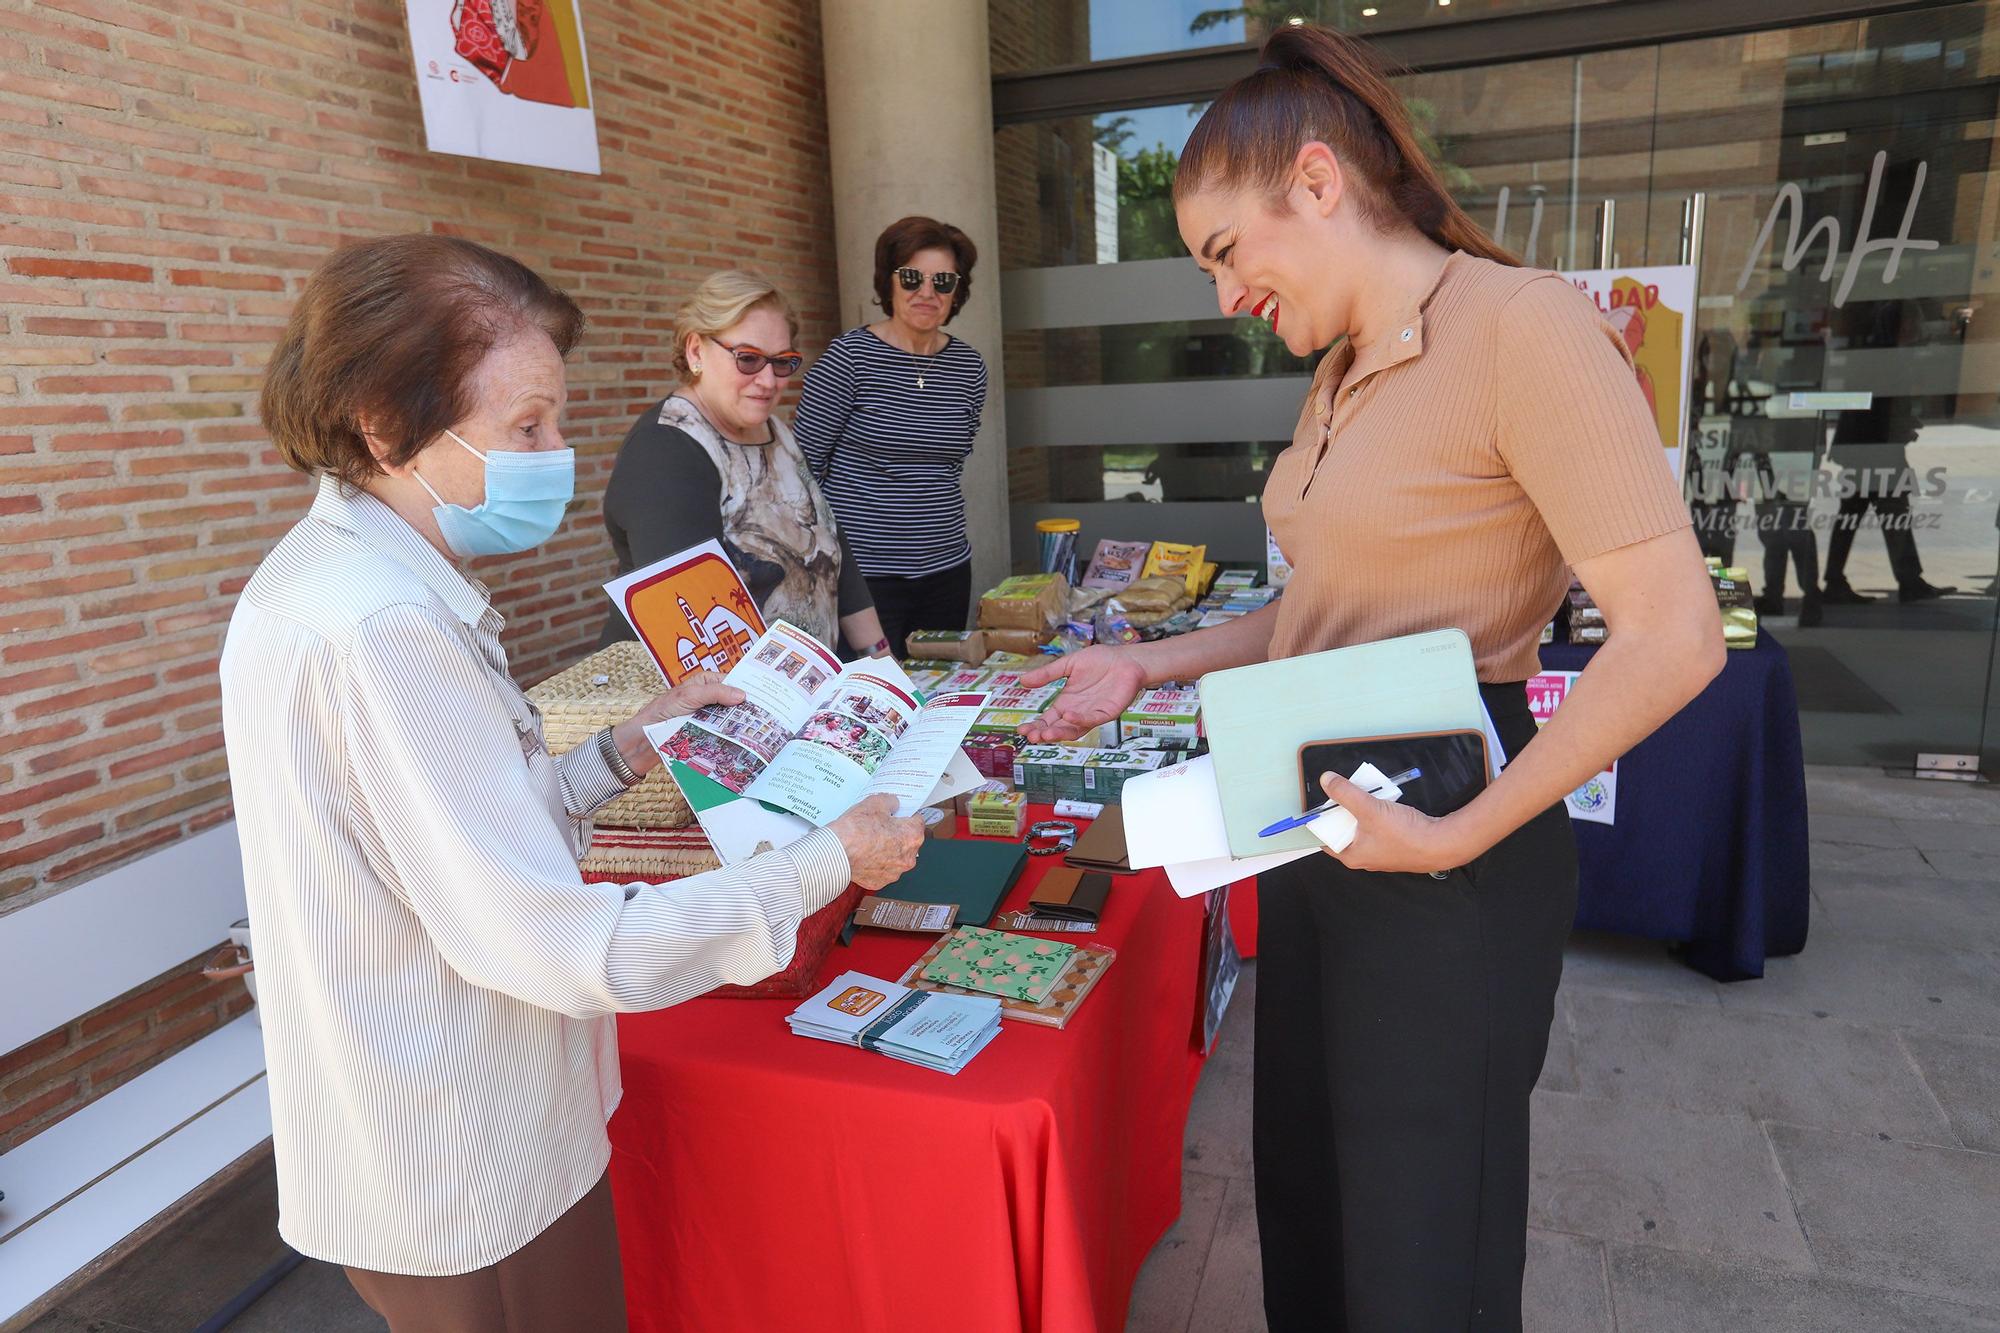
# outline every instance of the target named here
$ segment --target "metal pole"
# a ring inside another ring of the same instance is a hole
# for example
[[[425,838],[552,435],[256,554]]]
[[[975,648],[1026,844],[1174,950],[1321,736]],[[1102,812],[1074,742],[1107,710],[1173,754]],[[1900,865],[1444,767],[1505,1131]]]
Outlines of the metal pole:
[[[1616,254],[1614,242],[1616,203],[1615,199],[1606,197],[1601,203],[1597,211],[1597,267],[1601,270],[1607,270],[1613,267],[1616,261]]]

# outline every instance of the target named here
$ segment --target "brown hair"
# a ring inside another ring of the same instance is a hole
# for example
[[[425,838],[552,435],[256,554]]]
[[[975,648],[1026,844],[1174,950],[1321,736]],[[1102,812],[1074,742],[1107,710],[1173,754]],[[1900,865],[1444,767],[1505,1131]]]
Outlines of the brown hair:
[[[967,303],[972,284],[972,272],[977,260],[977,250],[970,238],[959,228],[928,217],[907,216],[890,225],[879,236],[875,247],[874,288],[880,306],[885,313],[893,311],[891,284],[895,270],[906,265],[916,253],[929,248],[949,248],[954,256],[954,265],[960,279],[944,322],[948,323]]]
[[[1316,140],[1330,146],[1351,180],[1359,176],[1361,208],[1386,230],[1405,222],[1446,248],[1513,265],[1520,262],[1479,228],[1452,198],[1429,159],[1401,101],[1362,43],[1321,26],[1288,26],[1278,28],[1262,45],[1259,69],[1229,87],[1203,115],[1181,152],[1173,188],[1176,201],[1214,185],[1284,192],[1299,148]]]
[[[675,311],[673,364],[684,380],[692,377],[685,344],[691,335],[714,338],[735,325],[757,307],[769,307],[785,319],[791,342],[796,343],[801,325],[793,306],[778,288],[760,274],[740,269],[725,269],[711,274],[698,285]],[[763,348],[766,353],[776,353],[785,349]]]
[[[585,316],[571,299],[520,262],[468,240],[429,234],[402,234],[361,241],[336,250],[308,279],[264,375],[259,414],[281,458],[298,471],[331,474],[356,485],[381,471],[360,428],[365,419],[393,464],[405,464],[441,432],[470,413],[470,375],[495,343],[523,325],[539,327],[565,357],[581,337]]]

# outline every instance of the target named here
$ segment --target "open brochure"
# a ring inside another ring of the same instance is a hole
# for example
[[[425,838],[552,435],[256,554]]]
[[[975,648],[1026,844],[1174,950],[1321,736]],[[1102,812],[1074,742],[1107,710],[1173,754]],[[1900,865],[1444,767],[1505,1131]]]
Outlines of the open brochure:
[[[652,726],[646,730],[725,862],[753,853],[759,844],[782,846],[810,826],[824,826],[870,795],[891,794],[903,816],[977,786],[982,778],[961,753],[961,743],[987,701],[982,693],[943,694],[926,702],[895,661],[875,658],[843,665],[826,645],[786,621],[775,621],[723,678],[747,696],[741,704],[709,707],[687,718]],[[744,805],[794,817],[775,822]],[[740,834],[753,829],[747,847]]]

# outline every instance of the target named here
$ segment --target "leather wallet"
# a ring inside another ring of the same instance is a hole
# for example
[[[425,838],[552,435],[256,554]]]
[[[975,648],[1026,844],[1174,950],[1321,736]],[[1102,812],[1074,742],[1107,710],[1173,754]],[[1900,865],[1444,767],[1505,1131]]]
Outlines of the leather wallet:
[[[1066,865],[1058,865],[1045,874],[1030,896],[1030,907],[1036,914],[1060,919],[1095,922],[1099,919],[1111,887],[1110,876],[1104,872],[1089,871]]]
[[[1134,873],[1128,862],[1128,854],[1121,806],[1107,804],[1101,814],[1080,833],[1073,848],[1063,857],[1066,866],[1119,875]]]

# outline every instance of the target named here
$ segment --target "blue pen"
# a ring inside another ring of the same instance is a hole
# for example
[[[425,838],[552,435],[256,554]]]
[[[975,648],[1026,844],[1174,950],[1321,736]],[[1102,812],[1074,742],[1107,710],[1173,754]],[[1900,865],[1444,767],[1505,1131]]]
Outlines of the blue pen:
[[[1281,820],[1259,831],[1258,837],[1268,837],[1306,825],[1335,806],[1336,802],[1329,800],[1296,816]],[[1414,767],[1386,779],[1383,786],[1399,786],[1403,783],[1421,777],[1422,769]],[[1367,789],[1372,793],[1382,789],[1378,787]]]

